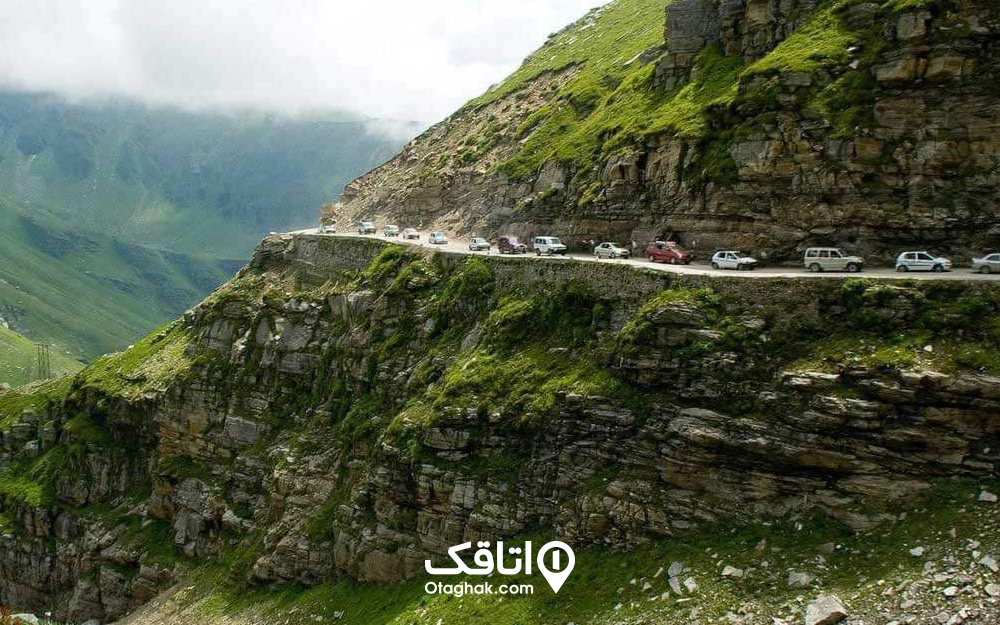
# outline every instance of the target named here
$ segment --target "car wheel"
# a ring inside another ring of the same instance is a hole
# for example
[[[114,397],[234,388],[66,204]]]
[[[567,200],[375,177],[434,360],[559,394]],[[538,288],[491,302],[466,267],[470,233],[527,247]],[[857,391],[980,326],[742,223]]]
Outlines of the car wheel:
[[[822,271],[822,267],[817,263],[814,263],[809,266],[810,271],[814,273],[819,273]]]
[[[712,261],[711,266],[714,270],[719,270],[720,268],[719,264],[717,262],[713,262]]]
[[[909,268],[905,265],[898,265],[897,268],[897,272],[905,273],[909,271]]]
[[[851,263],[847,265],[847,271],[850,273],[856,273],[860,271],[860,266],[855,263]]]
[[[649,262],[653,263],[655,260],[654,256],[650,255],[648,258]]]
[[[987,265],[983,265],[980,269],[980,273],[985,274],[990,274],[991,272],[991,268]]]
[[[937,264],[933,266],[933,271],[937,273],[944,272],[944,268],[941,264]]]

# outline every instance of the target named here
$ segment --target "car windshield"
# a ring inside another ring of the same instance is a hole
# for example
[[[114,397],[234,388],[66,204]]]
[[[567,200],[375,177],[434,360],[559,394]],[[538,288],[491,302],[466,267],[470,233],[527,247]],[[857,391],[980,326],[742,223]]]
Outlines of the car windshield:
[[[920,260],[933,260],[933,256],[927,253],[921,253],[917,255]]]

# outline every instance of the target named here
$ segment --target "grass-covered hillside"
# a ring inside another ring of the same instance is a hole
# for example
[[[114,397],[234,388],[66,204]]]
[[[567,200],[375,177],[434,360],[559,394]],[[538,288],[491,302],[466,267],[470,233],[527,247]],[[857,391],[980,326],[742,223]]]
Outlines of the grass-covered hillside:
[[[23,209],[0,196],[0,315],[12,329],[34,342],[52,344],[52,350],[76,360],[87,361],[101,354],[125,347],[167,319],[174,317],[232,275],[242,263],[203,255],[190,255],[134,244],[94,232],[83,231],[45,211]]]
[[[191,113],[170,109],[149,108],[125,102],[71,104],[49,95],[0,92],[0,194],[30,211],[45,209],[66,223],[71,231],[101,232],[125,241],[147,244],[182,253],[205,253],[222,258],[246,258],[263,235],[272,230],[287,230],[315,222],[315,208],[336,194],[346,181],[385,160],[402,141],[372,132],[375,124],[354,116],[336,113],[299,118],[247,113]]]
[[[5,328],[0,325],[0,384],[6,384],[12,386],[19,386],[35,379],[37,373],[36,358],[36,345],[22,336]],[[51,356],[52,375],[59,376],[76,372],[84,366],[78,361],[73,359],[62,353],[54,352]]]
[[[664,9],[674,0],[616,0],[549,38],[515,73],[465,107],[464,112],[476,110],[501,97],[523,89],[544,73],[571,70],[574,75],[549,97],[547,104],[534,112],[517,127],[513,137],[522,145],[500,170],[518,179],[536,174],[546,161],[554,160],[574,166],[589,177],[593,162],[600,162],[619,151],[628,151],[652,136],[672,133],[694,139],[709,137],[712,131],[709,124],[711,108],[729,106],[738,98],[740,82],[766,73],[815,71],[825,65],[845,61],[850,47],[861,42],[864,34],[849,31],[835,15],[856,0],[824,0],[804,27],[759,61],[749,63],[737,55],[726,55],[717,47],[708,47],[696,60],[697,69],[688,84],[673,89],[654,86],[655,63],[640,62],[640,54],[664,42]]]
[[[125,347],[156,326],[177,315],[232,275],[266,232],[302,227],[315,221],[315,209],[351,178],[385,159],[401,142],[373,132],[367,121],[338,114],[291,120],[267,115],[196,113],[149,108],[127,103],[68,103],[53,96],[0,91],[0,317],[29,340],[54,344],[59,352],[84,360]]]

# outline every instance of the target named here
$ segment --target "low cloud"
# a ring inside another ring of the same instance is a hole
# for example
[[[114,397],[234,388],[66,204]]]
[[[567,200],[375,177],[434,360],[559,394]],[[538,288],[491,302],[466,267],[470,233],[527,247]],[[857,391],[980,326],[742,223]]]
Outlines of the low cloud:
[[[165,104],[194,109],[247,108],[289,113],[337,109],[372,118],[434,122],[509,73],[552,32],[582,15],[601,0],[445,0],[417,2],[402,0],[171,0],[36,0],[0,4],[0,87],[53,92],[73,99],[126,96],[153,105]]]

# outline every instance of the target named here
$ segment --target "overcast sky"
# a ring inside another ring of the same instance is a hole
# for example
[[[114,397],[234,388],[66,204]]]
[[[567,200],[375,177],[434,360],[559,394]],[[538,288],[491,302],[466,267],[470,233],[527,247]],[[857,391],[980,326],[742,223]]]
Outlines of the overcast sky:
[[[123,95],[153,104],[169,104],[192,108],[248,107],[287,113],[331,108],[344,109],[375,117],[430,122],[441,118],[516,68],[525,55],[543,43],[547,35],[581,16],[601,0],[0,0],[0,87],[57,92],[72,98]]]

